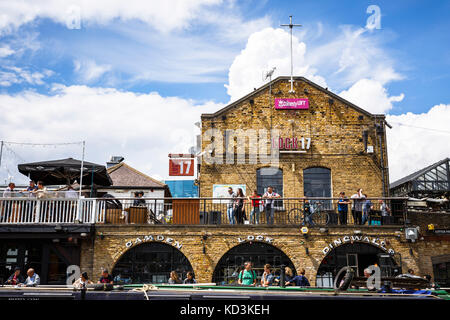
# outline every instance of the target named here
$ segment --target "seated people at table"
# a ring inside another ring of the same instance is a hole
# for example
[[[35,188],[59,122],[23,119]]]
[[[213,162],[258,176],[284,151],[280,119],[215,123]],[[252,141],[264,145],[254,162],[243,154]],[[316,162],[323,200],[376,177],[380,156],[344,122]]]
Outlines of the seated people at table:
[[[87,272],[83,272],[80,276],[80,278],[76,280],[73,284],[74,288],[79,289],[85,288],[88,284],[91,284],[94,283],[90,280],[89,280]]]
[[[21,271],[19,267],[16,267],[13,274],[10,276],[6,282],[6,284],[11,285],[18,285],[23,283],[25,281],[20,273]]]
[[[194,277],[194,273],[190,271],[187,274],[187,278],[185,279],[183,283],[186,284],[193,284],[197,283],[197,282]]]
[[[113,284],[113,278],[109,273],[107,269],[104,269],[102,273],[102,275],[98,281],[98,284]]]
[[[310,284],[308,280],[305,276],[305,269],[301,269],[300,274],[301,275],[296,276],[290,280],[285,283],[285,285],[289,285],[300,286],[304,287],[305,286],[310,286]]]
[[[40,278],[33,268],[29,268],[31,269],[28,269],[27,274],[28,276],[24,283],[25,286],[36,286],[40,284]]]

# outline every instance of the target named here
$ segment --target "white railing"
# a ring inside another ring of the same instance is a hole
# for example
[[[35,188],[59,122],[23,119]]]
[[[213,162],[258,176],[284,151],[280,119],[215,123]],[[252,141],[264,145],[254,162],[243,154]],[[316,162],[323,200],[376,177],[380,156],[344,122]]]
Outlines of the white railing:
[[[66,223],[91,223],[91,217],[94,199],[38,199],[30,198],[26,199],[20,198],[0,198],[0,224],[32,224],[41,223],[45,224]]]
[[[102,198],[88,198],[76,199],[52,198],[48,199],[28,198],[21,197],[17,198],[4,198],[0,197],[0,224],[49,224],[72,223],[89,223],[93,224],[98,223],[116,224],[129,223],[166,223],[166,215],[171,213],[171,204],[166,202],[165,199],[146,199],[138,205],[136,205],[133,198],[108,199]]]

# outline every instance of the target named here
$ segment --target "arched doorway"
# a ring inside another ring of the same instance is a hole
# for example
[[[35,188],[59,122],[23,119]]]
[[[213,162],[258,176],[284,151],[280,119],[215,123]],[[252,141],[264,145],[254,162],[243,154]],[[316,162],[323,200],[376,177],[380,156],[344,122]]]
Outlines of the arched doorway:
[[[392,255],[373,245],[365,243],[349,243],[337,247],[329,252],[322,261],[318,269],[316,279],[316,287],[333,287],[334,281],[337,274],[343,267],[348,266],[353,268],[358,276],[363,276],[364,269],[371,265],[377,265],[381,268],[381,277],[393,276],[399,273],[401,269],[393,258]]]
[[[234,247],[224,254],[218,263],[214,271],[212,281],[218,284],[228,284],[237,283],[239,271],[242,270],[244,262],[251,261],[255,270],[259,280],[263,272],[263,267],[266,263],[271,265],[276,276],[280,276],[280,266],[282,265],[290,267],[295,274],[295,268],[292,262],[284,252],[272,245],[261,242],[246,242]]]
[[[183,253],[173,246],[167,244],[155,242],[149,242],[141,244],[130,249],[117,261],[112,271],[115,282],[132,283],[167,283],[170,275],[170,271],[176,271],[181,279],[185,278],[187,272],[193,270],[191,264]]]

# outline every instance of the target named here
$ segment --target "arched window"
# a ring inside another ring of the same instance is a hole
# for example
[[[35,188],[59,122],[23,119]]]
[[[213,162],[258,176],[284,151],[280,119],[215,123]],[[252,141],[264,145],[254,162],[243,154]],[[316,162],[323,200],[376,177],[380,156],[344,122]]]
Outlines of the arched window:
[[[322,261],[318,269],[316,280],[316,287],[333,287],[333,285],[335,278],[341,269],[348,266],[354,269],[356,276],[363,277],[364,269],[372,265],[377,264],[380,268],[382,278],[383,277],[391,277],[397,275],[401,270],[401,266],[398,266],[396,262],[392,256],[381,249],[373,245],[365,243],[356,243],[352,244],[344,244],[332,250]],[[340,277],[336,283],[340,283],[341,278]]]
[[[116,264],[112,272],[115,282],[132,283],[167,283],[170,275],[170,271],[176,271],[181,279],[185,279],[187,271],[192,271],[191,264],[183,253],[176,248],[170,245],[156,242],[150,242],[141,244],[128,250],[119,260]]]
[[[224,254],[218,263],[214,271],[213,278],[213,282],[220,284],[228,284],[237,283],[239,273],[243,268],[244,263],[248,261],[252,262],[252,266],[257,276],[257,283],[259,283],[263,270],[263,266],[266,264],[270,264],[273,269],[272,271],[275,276],[280,276],[280,267],[286,266],[291,268],[294,274],[296,273],[293,263],[285,253],[279,249],[269,244],[257,241],[243,243],[234,247]]]

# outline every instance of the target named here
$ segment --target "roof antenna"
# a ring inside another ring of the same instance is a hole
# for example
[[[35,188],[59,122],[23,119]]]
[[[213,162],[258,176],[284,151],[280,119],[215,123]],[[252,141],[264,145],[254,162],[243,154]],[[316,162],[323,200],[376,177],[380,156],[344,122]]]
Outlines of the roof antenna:
[[[292,23],[292,16],[288,16],[290,17],[290,24],[282,24],[279,26],[288,26],[290,29],[290,42],[291,60],[291,81],[290,79],[291,84],[291,88],[289,92],[289,93],[293,93],[295,92],[293,88],[293,59],[292,40],[292,33],[293,27],[301,27],[302,25]]]

